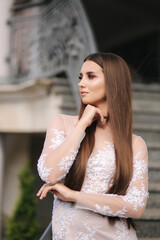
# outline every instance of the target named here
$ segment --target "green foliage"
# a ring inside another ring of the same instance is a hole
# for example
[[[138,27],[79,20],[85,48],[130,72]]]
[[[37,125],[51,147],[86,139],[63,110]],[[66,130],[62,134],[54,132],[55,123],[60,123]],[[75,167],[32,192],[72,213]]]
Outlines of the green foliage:
[[[38,225],[36,221],[36,212],[35,207],[36,203],[36,199],[34,191],[34,181],[35,179],[30,167],[29,163],[28,162],[24,169],[19,175],[20,185],[20,190],[21,192],[20,197],[12,216],[9,219],[7,223],[7,227],[6,236],[5,240],[35,240],[39,239],[39,229]]]

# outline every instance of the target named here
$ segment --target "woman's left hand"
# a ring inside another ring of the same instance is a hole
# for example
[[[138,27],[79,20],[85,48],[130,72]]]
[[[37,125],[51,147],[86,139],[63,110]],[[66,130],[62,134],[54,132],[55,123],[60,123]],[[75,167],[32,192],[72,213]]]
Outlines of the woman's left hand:
[[[60,200],[65,201],[76,202],[76,196],[77,191],[75,191],[65,186],[65,185],[61,183],[57,183],[53,185],[48,184],[44,184],[40,189],[37,194],[37,196],[39,196],[41,200],[45,197],[46,197],[47,193],[50,192],[53,194],[55,194]]]

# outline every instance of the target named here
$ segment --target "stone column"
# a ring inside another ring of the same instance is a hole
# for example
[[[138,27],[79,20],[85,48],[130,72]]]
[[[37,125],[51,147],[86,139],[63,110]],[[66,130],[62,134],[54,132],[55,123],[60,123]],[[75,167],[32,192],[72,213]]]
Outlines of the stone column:
[[[4,137],[3,134],[0,133],[0,238],[1,240],[2,228],[2,209],[3,193],[3,177],[4,173],[3,175],[4,169],[4,152],[3,137]]]

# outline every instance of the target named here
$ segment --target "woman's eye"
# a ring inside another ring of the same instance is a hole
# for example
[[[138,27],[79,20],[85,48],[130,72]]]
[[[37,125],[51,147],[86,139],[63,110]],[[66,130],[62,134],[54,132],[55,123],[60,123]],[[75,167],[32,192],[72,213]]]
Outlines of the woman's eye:
[[[89,80],[90,79],[93,79],[95,77],[92,75],[88,75]]]
[[[79,78],[80,81],[82,78],[82,76],[77,77]]]

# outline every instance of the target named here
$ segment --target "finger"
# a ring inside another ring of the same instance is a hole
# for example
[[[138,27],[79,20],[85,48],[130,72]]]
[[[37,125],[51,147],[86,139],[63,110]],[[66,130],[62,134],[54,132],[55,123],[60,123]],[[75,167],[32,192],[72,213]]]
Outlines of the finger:
[[[104,122],[104,118],[102,112],[99,108],[97,108],[97,112],[99,116],[101,122],[103,123]]]
[[[41,201],[45,196],[46,198],[47,193],[52,190],[54,190],[54,186],[49,186],[45,187],[45,188],[42,193],[40,197]]]
[[[37,194],[37,196],[40,196],[43,190],[47,185],[48,184],[43,184],[43,185],[39,190]]]
[[[37,196],[41,195],[41,193],[42,193],[44,189],[48,184],[44,184],[40,189],[37,194]]]
[[[50,190],[49,192],[56,195],[56,191],[54,190]]]
[[[44,197],[46,197],[47,193],[48,192],[50,187],[48,186],[46,186],[43,190],[40,196],[41,201]]]

